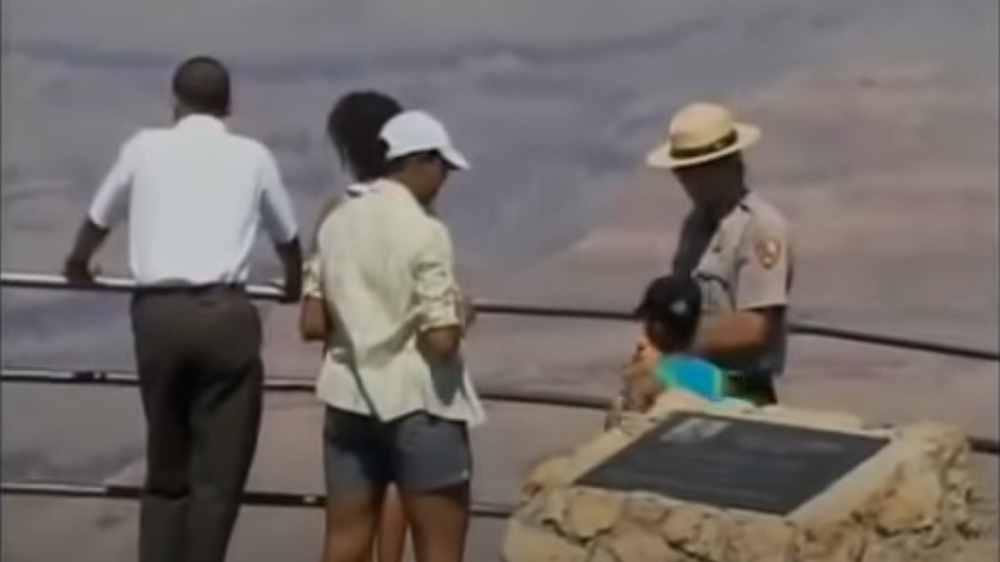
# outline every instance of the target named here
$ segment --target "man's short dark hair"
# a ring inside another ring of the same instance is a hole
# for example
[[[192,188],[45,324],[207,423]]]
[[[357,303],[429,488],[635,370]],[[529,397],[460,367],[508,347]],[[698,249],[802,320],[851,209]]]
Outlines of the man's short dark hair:
[[[384,144],[379,138],[380,131],[388,121],[403,111],[402,107],[395,99],[376,91],[360,91],[350,93],[339,99],[332,108],[327,120],[327,134],[344,163],[358,181],[367,182],[377,179],[386,173],[385,150]]]
[[[654,280],[649,284],[634,314],[649,327],[661,330],[673,346],[682,349],[688,349],[693,342],[697,331],[701,312],[702,293],[698,283],[689,276],[664,276]],[[663,341],[655,341],[660,337],[651,337],[656,347],[662,347]]]
[[[230,108],[231,85],[229,71],[219,60],[208,56],[196,56],[185,61],[175,71],[172,82],[172,90],[177,101],[188,110],[197,113],[203,113],[219,116],[227,115]]]

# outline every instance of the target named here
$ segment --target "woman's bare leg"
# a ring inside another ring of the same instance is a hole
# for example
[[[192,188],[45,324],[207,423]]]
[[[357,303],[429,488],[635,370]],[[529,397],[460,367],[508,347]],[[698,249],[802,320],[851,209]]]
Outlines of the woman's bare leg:
[[[368,494],[358,494],[346,493],[328,497],[326,509],[326,533],[322,558],[322,562],[370,562],[373,541],[378,525],[381,501],[374,499]]]
[[[395,456],[394,478],[410,528],[417,562],[462,562],[470,512],[470,482],[472,474],[472,461],[466,424],[444,419],[425,413],[417,413],[398,420],[391,425]]]
[[[402,493],[402,501],[407,515],[412,526],[413,543],[417,562],[463,562],[465,543],[470,514],[469,484],[468,483],[438,491],[422,493]]]
[[[397,489],[394,485],[390,484],[386,491],[385,498],[383,503],[376,542],[376,547],[378,555],[377,562],[402,562],[405,548],[408,529],[408,521]]]
[[[348,412],[327,408],[324,432],[324,469],[327,486],[326,521],[326,536],[324,541],[323,562],[370,562],[384,499],[387,480],[387,463],[379,446],[377,431],[377,421]]]

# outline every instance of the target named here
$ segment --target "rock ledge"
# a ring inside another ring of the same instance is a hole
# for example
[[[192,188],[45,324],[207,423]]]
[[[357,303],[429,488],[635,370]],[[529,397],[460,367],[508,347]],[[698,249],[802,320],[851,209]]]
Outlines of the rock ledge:
[[[666,395],[648,415],[631,418],[621,429],[602,434],[568,453],[552,457],[538,464],[525,481],[519,505],[509,523],[503,547],[504,562],[913,562],[949,560],[979,534],[970,514],[971,485],[966,437],[959,430],[939,424],[921,423],[898,427],[869,428],[854,415],[775,408],[711,411],[717,415],[889,438],[885,447],[787,516],[713,507],[640,491],[625,492],[572,485],[576,479],[635,440],[672,412],[701,411],[704,407],[687,397]]]

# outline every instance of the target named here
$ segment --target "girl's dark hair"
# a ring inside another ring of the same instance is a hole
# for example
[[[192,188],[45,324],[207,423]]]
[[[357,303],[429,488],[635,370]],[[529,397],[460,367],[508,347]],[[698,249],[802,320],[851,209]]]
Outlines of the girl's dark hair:
[[[327,133],[343,164],[358,181],[367,182],[381,177],[385,170],[385,145],[379,138],[379,134],[385,123],[402,111],[402,106],[394,99],[377,91],[360,91],[347,94],[339,99],[332,108],[327,121]]]
[[[697,282],[689,276],[665,276],[656,279],[649,284],[635,313],[638,318],[643,321],[650,340],[662,352],[688,351],[693,342],[698,328],[701,311],[702,292]]]

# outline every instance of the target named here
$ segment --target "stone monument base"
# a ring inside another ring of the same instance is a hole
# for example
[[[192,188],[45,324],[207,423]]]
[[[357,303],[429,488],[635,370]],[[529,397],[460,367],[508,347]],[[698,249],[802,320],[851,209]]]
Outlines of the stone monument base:
[[[623,428],[604,433],[567,454],[552,457],[536,466],[524,484],[521,501],[509,523],[503,547],[504,562],[932,562],[957,560],[953,555],[978,533],[970,514],[971,481],[968,466],[969,449],[963,433],[954,428],[928,422],[890,428],[869,428],[856,416],[780,408],[712,410],[712,415],[734,420],[751,420],[881,438],[887,441],[880,449],[789,513],[773,514],[680,500],[643,490],[619,490],[579,485],[577,481],[677,412],[701,412],[704,405],[685,395],[665,395],[647,415],[630,418]]]

